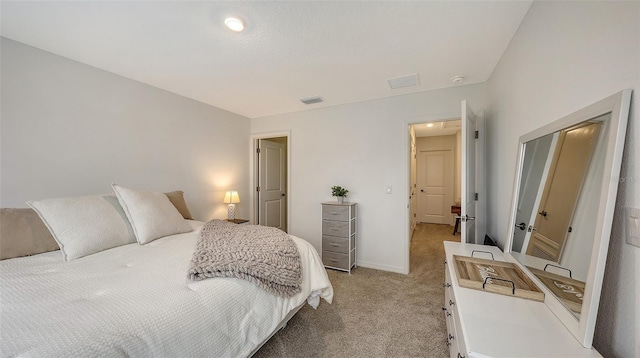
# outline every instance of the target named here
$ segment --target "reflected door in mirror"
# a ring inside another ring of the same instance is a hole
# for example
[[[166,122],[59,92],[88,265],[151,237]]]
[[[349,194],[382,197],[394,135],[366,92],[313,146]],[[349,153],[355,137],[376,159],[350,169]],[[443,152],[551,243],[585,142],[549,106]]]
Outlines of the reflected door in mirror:
[[[559,262],[566,238],[571,229],[571,221],[580,192],[598,136],[601,122],[590,123],[586,122],[560,132],[540,203],[536,211],[536,219],[532,231],[531,239],[526,251],[527,254],[555,262]]]

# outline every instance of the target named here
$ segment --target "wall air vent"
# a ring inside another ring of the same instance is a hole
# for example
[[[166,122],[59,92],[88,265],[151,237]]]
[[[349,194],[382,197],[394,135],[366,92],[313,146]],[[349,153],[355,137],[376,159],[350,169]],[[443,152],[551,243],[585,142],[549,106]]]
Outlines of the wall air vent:
[[[311,104],[313,104],[323,102],[323,99],[319,96],[312,96],[314,97],[309,97],[300,99],[301,102],[308,105]]]

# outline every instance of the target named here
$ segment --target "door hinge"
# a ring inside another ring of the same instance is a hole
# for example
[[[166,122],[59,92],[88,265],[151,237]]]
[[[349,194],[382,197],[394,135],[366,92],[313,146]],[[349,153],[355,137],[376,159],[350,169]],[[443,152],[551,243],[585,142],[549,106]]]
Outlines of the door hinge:
[[[475,201],[478,201],[478,193],[475,193],[474,198]]]
[[[257,154],[260,154],[261,150],[260,148],[257,148],[256,151]]]
[[[476,140],[477,139],[479,138],[479,131],[476,130],[474,134]]]
[[[259,187],[258,185],[256,190],[259,192],[261,190],[260,185]]]

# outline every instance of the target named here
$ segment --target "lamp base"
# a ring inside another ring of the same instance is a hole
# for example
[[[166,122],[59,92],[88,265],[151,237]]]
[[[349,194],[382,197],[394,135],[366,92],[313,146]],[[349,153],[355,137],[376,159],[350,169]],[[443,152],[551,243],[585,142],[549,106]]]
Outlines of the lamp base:
[[[235,204],[228,204],[228,220],[234,220],[235,218]]]

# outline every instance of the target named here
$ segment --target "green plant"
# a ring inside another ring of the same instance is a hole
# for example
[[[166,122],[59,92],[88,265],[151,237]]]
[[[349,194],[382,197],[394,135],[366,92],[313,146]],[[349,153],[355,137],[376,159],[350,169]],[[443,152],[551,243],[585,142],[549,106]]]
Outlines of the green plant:
[[[340,186],[332,186],[331,188],[332,192],[332,196],[342,197],[346,197],[349,191],[349,190],[346,189]]]

